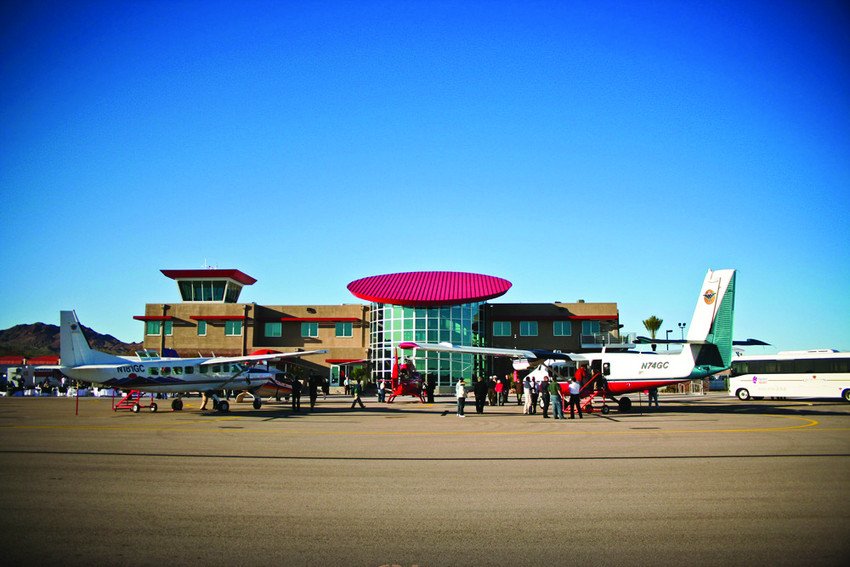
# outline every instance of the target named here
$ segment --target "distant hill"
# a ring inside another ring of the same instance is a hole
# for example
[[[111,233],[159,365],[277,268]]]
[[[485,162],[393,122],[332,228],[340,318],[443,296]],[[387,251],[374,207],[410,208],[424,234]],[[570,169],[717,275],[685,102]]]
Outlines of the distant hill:
[[[26,357],[31,357],[49,355],[58,355],[60,350],[60,334],[58,325],[39,323],[17,325],[8,329],[0,331],[0,356],[20,355]],[[85,334],[92,348],[98,350],[115,354],[131,354],[142,348],[142,343],[125,343],[110,335],[101,334],[87,327],[83,326]]]

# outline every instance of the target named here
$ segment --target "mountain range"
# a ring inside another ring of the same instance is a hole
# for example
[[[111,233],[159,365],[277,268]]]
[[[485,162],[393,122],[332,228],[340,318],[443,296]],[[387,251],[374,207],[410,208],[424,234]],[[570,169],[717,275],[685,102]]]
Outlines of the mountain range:
[[[58,355],[60,350],[60,330],[57,325],[38,323],[17,325],[5,330],[0,330],[0,356],[16,356],[32,357],[50,355]],[[130,354],[142,348],[142,343],[125,343],[111,335],[99,333],[87,327],[83,326],[84,331],[90,345],[94,349],[115,354]]]

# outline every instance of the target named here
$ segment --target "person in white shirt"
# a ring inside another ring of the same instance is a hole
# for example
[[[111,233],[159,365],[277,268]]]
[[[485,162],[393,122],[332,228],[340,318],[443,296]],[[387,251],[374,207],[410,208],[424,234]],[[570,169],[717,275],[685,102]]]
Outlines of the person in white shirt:
[[[466,387],[463,378],[458,378],[456,385],[457,409],[457,413],[458,417],[465,417],[464,413],[464,409],[466,396]]]
[[[578,408],[579,419],[583,419],[583,417],[580,400],[580,396],[581,384],[574,379],[576,378],[570,378],[569,391],[570,394],[569,403],[571,419],[575,419],[575,408]]]

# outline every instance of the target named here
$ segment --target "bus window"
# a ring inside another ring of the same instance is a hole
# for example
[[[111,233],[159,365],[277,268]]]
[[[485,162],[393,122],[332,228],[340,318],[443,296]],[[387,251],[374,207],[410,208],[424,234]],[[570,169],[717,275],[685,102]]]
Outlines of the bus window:
[[[748,373],[748,362],[736,362],[738,361],[732,363],[731,374],[732,377],[737,376]]]

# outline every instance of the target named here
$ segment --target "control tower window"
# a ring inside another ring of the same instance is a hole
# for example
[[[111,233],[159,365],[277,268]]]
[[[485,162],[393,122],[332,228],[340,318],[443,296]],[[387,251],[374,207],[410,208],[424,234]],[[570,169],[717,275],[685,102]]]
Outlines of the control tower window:
[[[225,303],[237,303],[238,299],[241,292],[242,286],[241,286],[231,281],[227,285],[227,289],[226,294],[224,300]]]

